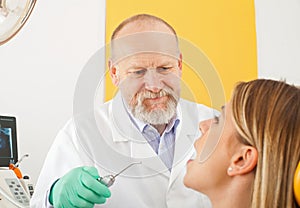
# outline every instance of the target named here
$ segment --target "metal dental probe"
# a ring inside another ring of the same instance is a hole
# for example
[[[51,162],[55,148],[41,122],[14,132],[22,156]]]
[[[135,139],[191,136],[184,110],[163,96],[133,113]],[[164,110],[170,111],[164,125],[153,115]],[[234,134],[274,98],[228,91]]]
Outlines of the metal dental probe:
[[[110,187],[115,182],[115,178],[123,172],[132,166],[137,164],[141,164],[143,162],[139,161],[141,162],[136,162],[132,163],[126,167],[118,173],[115,175],[109,175],[101,177],[100,176],[97,180],[104,185],[107,185],[105,186]]]

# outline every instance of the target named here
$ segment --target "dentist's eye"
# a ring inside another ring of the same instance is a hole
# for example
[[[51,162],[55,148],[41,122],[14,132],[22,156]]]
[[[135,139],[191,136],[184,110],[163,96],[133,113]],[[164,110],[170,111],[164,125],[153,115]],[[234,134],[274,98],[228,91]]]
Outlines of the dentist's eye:
[[[131,73],[133,73],[137,75],[144,75],[146,73],[146,69],[141,69],[143,70],[138,70]]]
[[[172,72],[170,71],[174,68],[170,66],[166,67],[160,67],[156,69],[157,72],[162,74],[166,74],[170,72]]]
[[[128,73],[131,77],[136,78],[142,77],[146,74],[147,70],[148,69],[141,69],[137,70],[132,70],[128,71]]]

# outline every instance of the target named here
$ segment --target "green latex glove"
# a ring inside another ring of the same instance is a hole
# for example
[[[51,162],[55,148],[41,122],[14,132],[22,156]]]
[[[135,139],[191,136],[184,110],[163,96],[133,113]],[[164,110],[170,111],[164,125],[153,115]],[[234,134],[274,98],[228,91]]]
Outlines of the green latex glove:
[[[96,167],[80,167],[71,170],[56,182],[52,188],[50,193],[49,200],[52,205],[56,208],[84,207],[85,208],[94,207],[95,204],[102,204],[106,202],[106,198],[110,197],[111,193],[107,187],[96,180],[99,176]]]

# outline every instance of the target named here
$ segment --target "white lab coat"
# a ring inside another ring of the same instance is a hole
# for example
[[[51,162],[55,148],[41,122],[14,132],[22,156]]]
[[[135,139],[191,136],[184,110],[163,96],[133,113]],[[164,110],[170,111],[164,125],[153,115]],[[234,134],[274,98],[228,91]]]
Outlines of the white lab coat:
[[[38,208],[47,207],[47,194],[53,182],[75,167],[82,166],[95,166],[98,170],[100,176],[111,174],[115,174],[133,161],[142,161],[142,164],[133,166],[117,177],[115,183],[110,188],[112,194],[105,204],[95,205],[100,207],[121,208],[181,208],[185,207],[192,208],[204,208],[211,207],[209,200],[206,196],[184,186],[183,179],[186,169],[186,162],[194,155],[193,143],[200,133],[198,127],[199,122],[213,117],[213,110],[203,105],[197,104],[181,99],[179,103],[177,111],[180,119],[176,134],[176,140],[173,167],[171,173],[167,170],[164,164],[153,150],[130,120],[124,107],[120,93],[113,100],[106,103],[89,116],[85,116],[81,115],[70,120],[58,134],[47,156],[35,189],[35,192],[31,201],[31,207]]]

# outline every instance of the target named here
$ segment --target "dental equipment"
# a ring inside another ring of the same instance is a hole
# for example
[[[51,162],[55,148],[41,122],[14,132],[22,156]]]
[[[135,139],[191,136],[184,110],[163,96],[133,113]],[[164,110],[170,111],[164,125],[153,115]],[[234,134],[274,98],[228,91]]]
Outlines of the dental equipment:
[[[132,166],[137,164],[141,164],[143,162],[139,161],[141,162],[136,162],[132,163],[123,169],[118,173],[115,175],[108,175],[103,177],[99,177],[97,180],[102,184],[108,187],[109,187],[113,185],[115,181],[115,178],[123,172]]]

